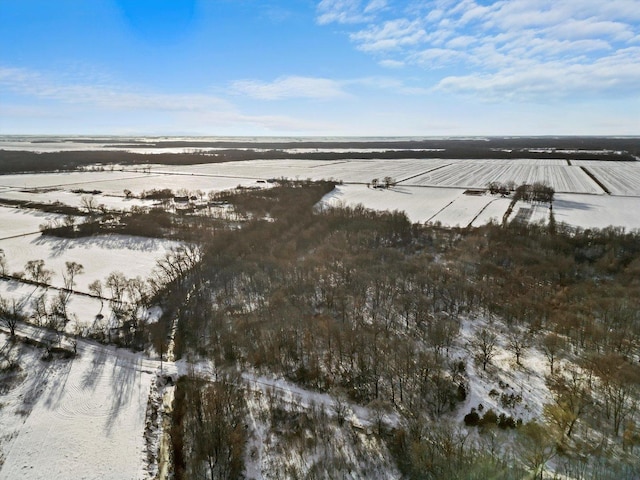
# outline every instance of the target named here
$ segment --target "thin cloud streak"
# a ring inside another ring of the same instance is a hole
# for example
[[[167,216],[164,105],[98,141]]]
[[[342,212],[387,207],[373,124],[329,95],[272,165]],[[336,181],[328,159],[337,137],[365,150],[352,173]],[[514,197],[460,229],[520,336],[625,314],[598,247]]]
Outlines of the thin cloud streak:
[[[300,98],[325,100],[346,97],[347,93],[342,88],[339,82],[326,78],[319,78],[296,76],[279,77],[272,82],[264,82],[256,80],[240,80],[232,83],[230,88],[233,93],[245,95],[254,98],[262,100],[279,100],[293,98]]]
[[[0,84],[20,95],[55,100],[69,104],[88,104],[102,108],[115,110],[144,109],[172,111],[219,109],[227,109],[232,107],[229,103],[215,96],[196,94],[174,94],[142,93],[115,85],[103,85],[73,83],[67,84],[57,82],[38,72],[17,68],[0,68]]]
[[[177,118],[182,128],[190,127],[200,132],[204,128],[216,128],[233,126],[255,128],[267,131],[312,132],[328,131],[332,127],[326,123],[290,117],[286,115],[251,115],[240,112],[232,103],[213,95],[197,94],[178,94],[142,93],[118,85],[90,85],[75,83],[66,84],[57,82],[41,73],[25,69],[9,67],[0,67],[0,87],[29,100],[33,99],[54,101],[53,105],[40,104],[37,108],[26,105],[2,105],[3,115],[15,117],[59,118],[74,117],[89,110],[91,117],[99,116],[103,112],[123,113],[122,120],[124,129],[130,114],[137,116],[150,114],[153,122],[164,124],[170,129]]]

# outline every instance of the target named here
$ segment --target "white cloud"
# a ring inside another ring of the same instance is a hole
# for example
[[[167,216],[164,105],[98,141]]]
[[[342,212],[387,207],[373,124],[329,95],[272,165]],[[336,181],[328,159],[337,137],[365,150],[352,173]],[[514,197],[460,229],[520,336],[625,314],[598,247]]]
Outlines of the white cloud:
[[[501,97],[510,89],[513,99],[521,96],[614,94],[617,88],[628,88],[634,82],[640,85],[640,78],[636,74],[640,60],[640,55],[633,57],[627,53],[640,43],[640,0],[509,0],[433,0],[413,3],[408,7],[402,2],[385,2],[383,14],[375,16],[368,15],[367,4],[354,0],[323,0],[318,6],[333,7],[333,13],[342,12],[345,16],[323,22],[337,21],[349,23],[339,18],[357,19],[367,24],[348,26],[350,39],[358,49],[376,56],[380,65],[387,67],[417,65],[431,71],[445,67],[455,68],[455,75],[447,75],[436,84],[438,89],[456,92],[494,92]],[[605,74],[601,71],[602,65],[611,65],[612,69]]]
[[[379,62],[380,65],[386,68],[390,68],[395,69],[401,68],[405,66],[405,62],[396,60],[388,59],[384,59]]]
[[[387,1],[385,0],[371,0],[366,6],[364,9],[364,13],[369,13],[385,9],[387,6]]]
[[[569,39],[582,39],[596,37],[609,37],[614,40],[623,41],[632,39],[634,35],[630,25],[619,22],[607,21],[600,21],[593,18],[579,20],[571,19],[561,24],[554,25],[548,28],[545,33],[554,38]]]
[[[447,77],[441,80],[435,88],[439,90],[461,93],[479,94],[483,98],[490,100],[508,97],[518,100],[528,100],[539,95],[556,97],[570,94],[600,92],[606,91],[621,96],[637,93],[640,82],[640,63],[631,61],[640,57],[640,46],[618,52],[613,56],[600,59],[590,64],[558,62],[546,63],[531,63],[525,68],[506,68],[492,74],[475,74]]]
[[[0,85],[19,95],[54,100],[70,104],[86,104],[112,110],[129,109],[147,109],[175,111],[231,108],[229,103],[215,96],[198,94],[175,94],[143,93],[130,88],[115,85],[101,84],[63,83],[40,73],[25,69],[0,67]]]
[[[400,19],[385,22],[379,26],[373,26],[369,28],[355,33],[350,36],[352,40],[359,44],[359,48],[364,51],[376,51],[391,50],[417,44],[424,38],[426,34],[419,21],[409,21],[405,19]]]
[[[461,60],[466,54],[455,49],[437,48],[427,48],[427,49],[417,52],[409,57],[410,61],[417,64],[427,66],[431,68],[441,68],[445,66],[453,64]]]
[[[262,100],[274,101],[295,98],[304,98],[326,100],[336,100],[348,98],[353,98],[362,93],[363,88],[375,90],[385,90],[397,94],[405,95],[410,94],[414,95],[427,93],[427,89],[419,86],[412,86],[397,78],[386,76],[375,76],[335,80],[319,78],[290,76],[277,79],[270,83],[253,80],[235,81],[230,88],[233,93],[245,95]],[[391,64],[390,66],[396,68],[402,65]]]
[[[366,7],[363,7],[361,1],[357,0],[322,0],[317,7],[318,16],[317,20],[319,24],[339,23],[346,24],[364,22],[370,20],[369,12],[365,12]]]
[[[327,99],[332,99],[347,96],[339,82],[330,79],[298,76],[288,76],[282,77],[268,83],[255,80],[242,80],[234,82],[231,86],[231,90],[235,93],[244,95],[263,100],[278,100],[292,98]]]
[[[446,45],[448,48],[455,49],[463,49],[477,42],[477,40],[475,37],[467,35],[460,35],[448,41]]]
[[[159,93],[143,93],[130,87],[113,84],[65,83],[58,77],[26,69],[0,66],[0,94],[4,101],[0,107],[1,117],[19,120],[16,133],[23,131],[37,132],[43,123],[48,132],[56,132],[57,125],[52,125],[50,118],[60,119],[60,128],[64,129],[65,121],[70,120],[74,123],[82,122],[79,131],[94,133],[109,128],[111,132],[174,132],[177,125],[184,130],[203,134],[220,131],[244,132],[251,131],[262,131],[266,133],[274,131],[299,132],[322,132],[330,130],[331,126],[325,122],[291,117],[287,115],[254,115],[243,113],[233,104],[216,96],[203,94]],[[29,119],[33,119],[33,124],[27,123]]]

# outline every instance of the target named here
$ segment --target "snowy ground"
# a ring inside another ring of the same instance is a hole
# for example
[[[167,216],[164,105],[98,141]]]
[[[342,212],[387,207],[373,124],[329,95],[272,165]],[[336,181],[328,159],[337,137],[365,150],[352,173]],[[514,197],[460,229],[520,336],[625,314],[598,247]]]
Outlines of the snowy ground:
[[[104,331],[108,326],[108,322],[111,318],[112,312],[108,301],[102,301],[97,298],[79,294],[71,294],[66,309],[69,320],[63,330],[68,334],[78,334],[85,336],[98,331]],[[34,312],[32,301],[42,294],[47,305],[51,305],[59,291],[50,288],[38,287],[13,280],[0,280],[0,296],[6,299],[11,304],[15,300],[16,304],[21,306],[21,312],[27,317],[31,317]],[[156,321],[160,312],[156,309],[151,309],[149,313],[149,321]],[[102,319],[97,319],[98,314],[104,315]]]
[[[107,276],[114,271],[122,272],[126,278],[140,277],[143,281],[149,278],[158,260],[173,248],[179,246],[180,242],[140,237],[133,237],[122,235],[101,235],[77,239],[66,239],[32,234],[0,240],[0,246],[6,257],[7,273],[12,274],[24,271],[26,263],[31,260],[44,260],[44,268],[53,272],[49,285],[55,287],[47,289],[14,280],[0,280],[0,296],[11,302],[15,300],[17,304],[22,306],[24,315],[30,316],[33,312],[33,300],[43,293],[49,305],[58,293],[57,288],[64,288],[63,274],[66,262],[76,262],[84,267],[84,272],[79,274],[75,278],[74,292],[89,294],[88,285],[98,279],[103,285],[103,297],[110,298],[110,290],[104,286]],[[107,321],[111,315],[108,301],[80,294],[72,294],[69,299],[67,310],[70,321],[65,325],[65,332],[86,334],[88,329],[95,327],[101,330],[107,326],[95,322]],[[100,312],[105,317],[101,321],[95,318]]]
[[[74,171],[59,173],[41,173],[19,174],[4,175],[0,176],[0,186],[4,187],[20,189],[32,189],[37,188],[42,189],[63,188],[68,190],[77,189],[89,189],[88,185],[98,184],[107,185],[111,183],[119,184],[127,180],[146,176],[146,174],[139,172],[125,172],[114,169],[113,171],[109,170],[101,171]],[[117,189],[122,192],[120,188]]]
[[[119,192],[118,196],[114,195],[74,193],[70,191],[62,190],[56,187],[55,189],[39,192],[14,189],[9,189],[0,192],[0,201],[2,199],[52,204],[58,202],[68,206],[85,209],[85,199],[90,200],[95,208],[102,205],[111,211],[129,211],[133,206],[146,207],[152,206],[157,202],[148,200],[143,200],[135,198],[125,198],[122,191]]]
[[[79,342],[77,358],[42,361],[43,349],[16,343],[8,343],[6,334],[0,333],[0,349],[4,349],[21,366],[14,381],[9,384],[9,390],[0,395],[0,424],[2,428],[0,435],[0,480],[39,479],[96,478],[117,480],[124,479],[146,478],[145,415],[151,382],[158,364],[126,351],[84,342]],[[38,331],[25,327],[30,337],[39,337]]]
[[[324,197],[321,203],[326,206],[352,206],[360,204],[375,210],[404,210],[412,222],[439,222],[444,226],[479,226],[490,221],[500,223],[512,200],[486,194],[477,196],[464,194],[465,189],[399,186],[388,189],[378,189],[368,188],[364,185],[338,185],[335,190]],[[577,227],[588,228],[603,228],[611,225],[624,227],[628,229],[640,229],[640,197],[625,197],[609,195],[556,194],[553,206],[553,211],[556,221]],[[509,220],[513,220],[521,210],[521,217],[532,223],[546,223],[549,219],[549,210],[547,205],[533,205],[518,201]]]
[[[115,234],[101,235],[76,239],[68,239],[39,235],[39,233],[0,241],[0,249],[4,250],[7,262],[7,271],[11,273],[23,271],[28,261],[42,259],[45,263],[45,268],[54,272],[50,285],[64,287],[63,274],[66,262],[76,262],[84,266],[84,273],[77,275],[74,290],[88,293],[88,285],[95,280],[104,281],[109,274],[115,271],[120,271],[128,278],[139,276],[143,279],[148,278],[157,260],[172,248],[181,245],[180,242],[142,237],[135,237]]]
[[[150,165],[143,170],[139,167],[118,167],[113,170],[0,176],[0,198],[52,202],[57,201],[79,207],[87,194],[71,193],[73,189],[99,190],[104,193],[93,196],[95,203],[119,210],[129,209],[134,205],[149,205],[153,203],[123,198],[125,188],[137,196],[144,190],[170,188],[175,192],[182,190],[209,192],[231,189],[239,185],[261,187],[268,185],[262,182],[274,178],[305,179],[333,179],[345,182],[323,200],[328,204],[362,205],[379,210],[403,210],[413,222],[438,222],[446,226],[478,226],[491,220],[500,221],[508,208],[509,200],[488,196],[462,196],[466,188],[485,188],[491,181],[520,183],[546,182],[555,188],[557,201],[555,207],[556,221],[587,228],[615,225],[631,229],[640,228],[640,217],[631,213],[640,210],[640,162],[567,161],[555,159],[524,159],[514,160],[485,159],[481,160],[459,159],[337,160],[256,160],[180,166]],[[366,188],[374,178],[382,182],[386,176],[399,183],[389,190]],[[20,220],[0,211],[0,225],[11,225],[1,230],[11,232],[21,229],[12,225]],[[531,210],[531,221],[548,220],[548,215],[537,207]],[[612,194],[608,195],[589,175],[595,176]],[[0,239],[10,235],[0,233]],[[518,204],[518,209],[528,207]],[[521,217],[527,216],[524,210]]]
[[[562,222],[572,226],[577,226],[585,228],[603,228],[609,226],[615,226],[624,227],[629,230],[640,229],[640,197],[586,195],[566,194],[557,194],[554,201],[553,210],[556,222]]]
[[[9,237],[34,233],[39,231],[39,226],[48,222],[63,221],[64,217],[63,215],[54,214],[31,210],[6,207],[0,206],[0,241]]]
[[[189,172],[156,171],[152,173],[143,173],[137,170],[93,172],[92,171],[80,172],[8,175],[0,175],[0,199],[31,201],[42,203],[52,203],[57,202],[76,207],[83,207],[83,201],[85,197],[93,198],[95,207],[101,204],[112,210],[128,210],[133,206],[151,206],[156,202],[124,197],[124,190],[130,190],[134,196],[139,196],[144,191],[155,189],[170,189],[176,192],[183,190],[194,192],[198,190],[205,192],[226,190],[234,188],[239,185],[246,186],[259,186],[256,180],[262,178],[249,171],[236,173],[232,175],[206,173],[195,175]],[[73,190],[100,191],[100,194],[74,193]]]
[[[464,404],[457,410],[455,418],[457,422],[462,422],[465,415],[482,404],[484,411],[492,409],[498,414],[502,413],[525,422],[542,419],[543,405],[552,401],[552,395],[546,383],[546,377],[549,373],[549,366],[543,354],[535,347],[528,348],[521,358],[521,365],[517,365],[514,354],[507,350],[507,327],[496,320],[491,323],[481,317],[463,319],[457,348],[453,351],[453,356],[466,359],[469,390]],[[496,354],[485,371],[474,358],[475,351],[469,346],[481,329],[487,329],[497,334]],[[506,407],[501,401],[501,394],[521,396],[521,400]]]
[[[470,161],[454,161],[444,167],[414,178],[404,183],[413,185],[476,188],[486,188],[489,183],[495,181],[503,183],[513,181],[518,185],[526,183],[531,184],[538,182],[545,183],[554,188],[556,192],[581,193],[591,193],[595,194],[604,193],[602,189],[579,167],[564,165],[543,165],[527,163],[516,160],[507,163],[493,163]]]
[[[364,185],[339,185],[322,199],[322,204],[333,207],[343,206],[353,206],[359,204],[375,210],[399,210],[404,211],[412,222],[425,222],[436,215],[445,207],[463,194],[463,190],[446,188],[436,189],[415,188],[400,186],[389,189],[381,189],[369,188]]]
[[[589,171],[597,177],[607,188],[613,195],[621,195],[640,196],[640,162],[629,162],[620,165],[615,168],[609,166],[601,165],[591,167],[587,167]]]
[[[525,159],[512,160],[488,159],[477,160],[465,159],[390,159],[310,160],[300,160],[282,159],[241,161],[184,166],[152,166],[150,175],[155,176],[162,172],[172,174],[226,176],[244,178],[267,178],[334,179],[349,183],[369,183],[374,179],[381,180],[388,176],[403,185],[466,188],[485,188],[491,181],[523,183],[546,182],[560,192],[603,194],[603,190],[580,166],[568,164],[565,160]],[[599,167],[613,174],[634,168],[628,162],[610,163],[606,166]]]

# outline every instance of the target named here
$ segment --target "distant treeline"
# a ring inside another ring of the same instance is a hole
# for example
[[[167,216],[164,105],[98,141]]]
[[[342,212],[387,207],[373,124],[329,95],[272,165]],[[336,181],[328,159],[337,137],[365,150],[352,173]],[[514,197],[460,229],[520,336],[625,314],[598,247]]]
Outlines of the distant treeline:
[[[577,137],[555,138],[538,137],[534,138],[493,139],[398,141],[350,142],[320,142],[258,143],[180,141],[162,141],[155,143],[112,145],[123,148],[208,148],[224,148],[207,152],[142,154],[122,151],[74,151],[41,153],[25,151],[12,151],[0,150],[0,174],[25,172],[74,170],[81,167],[96,164],[111,165],[115,164],[130,165],[164,164],[183,165],[262,159],[302,159],[315,160],[433,158],[454,159],[516,159],[520,158],[586,160],[633,161],[640,156],[640,140],[635,138],[611,138]],[[294,152],[286,149],[311,149],[389,149],[385,151],[367,152],[332,151]]]
[[[79,143],[108,145],[112,147],[133,148],[208,148],[206,147],[229,149],[245,148],[274,149],[315,148],[350,148],[365,149],[369,148],[396,149],[427,149],[440,148],[444,149],[471,148],[485,149],[498,148],[512,149],[543,148],[550,148],[572,150],[626,150],[632,153],[640,153],[640,138],[628,137],[624,138],[606,137],[517,137],[461,138],[409,140],[410,139],[353,140],[349,139],[329,141],[320,140],[314,141],[268,141],[256,142],[199,140],[162,140],[151,142],[124,138],[102,139],[87,139],[81,138],[65,139],[61,144],[70,142]],[[31,142],[34,143],[51,143],[50,139]]]

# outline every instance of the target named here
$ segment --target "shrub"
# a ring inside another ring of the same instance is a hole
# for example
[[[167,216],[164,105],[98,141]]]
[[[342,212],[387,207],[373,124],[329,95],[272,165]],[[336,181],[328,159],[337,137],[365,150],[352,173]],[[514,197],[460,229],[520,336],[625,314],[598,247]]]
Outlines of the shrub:
[[[479,423],[480,426],[489,426],[496,425],[498,422],[498,418],[497,414],[492,410],[494,409],[490,409],[486,411]]]
[[[472,408],[470,413],[466,415],[465,414],[464,421],[465,425],[470,426],[476,426],[480,423],[480,418],[479,414],[475,411],[475,408]]]
[[[513,417],[509,416],[507,416],[503,413],[501,413],[498,418],[498,426],[502,429],[510,428],[515,429],[516,427],[516,422]]]
[[[464,384],[460,383],[458,386],[457,391],[457,399],[460,403],[461,402],[465,400],[467,396],[467,390]]]
[[[500,402],[503,408],[512,408],[522,401],[522,398],[520,394],[516,394],[512,393],[510,394],[502,393],[500,397]]]

